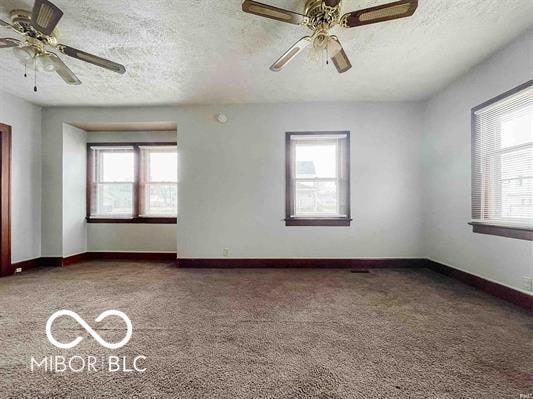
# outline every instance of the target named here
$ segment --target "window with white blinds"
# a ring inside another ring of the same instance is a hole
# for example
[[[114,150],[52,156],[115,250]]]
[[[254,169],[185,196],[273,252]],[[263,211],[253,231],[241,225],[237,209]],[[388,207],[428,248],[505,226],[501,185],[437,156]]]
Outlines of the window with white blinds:
[[[482,223],[500,226],[533,229],[533,86],[531,81],[473,109],[472,117],[472,218],[474,223]]]

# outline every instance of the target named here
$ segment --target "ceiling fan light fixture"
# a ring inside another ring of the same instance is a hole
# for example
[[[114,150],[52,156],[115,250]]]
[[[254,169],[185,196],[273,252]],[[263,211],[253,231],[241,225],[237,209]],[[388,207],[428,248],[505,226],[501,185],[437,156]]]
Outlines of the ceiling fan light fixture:
[[[13,47],[12,51],[17,59],[21,64],[26,65],[31,62],[34,58],[35,57],[35,53],[33,49],[29,47]]]
[[[40,69],[46,72],[55,72],[57,68],[53,61],[51,60],[49,55],[44,54],[46,55],[41,55],[37,57],[38,64]]]

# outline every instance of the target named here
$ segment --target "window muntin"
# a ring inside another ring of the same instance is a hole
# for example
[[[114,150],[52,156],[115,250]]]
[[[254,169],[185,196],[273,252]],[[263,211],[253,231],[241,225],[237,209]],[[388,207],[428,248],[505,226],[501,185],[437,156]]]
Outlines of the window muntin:
[[[152,144],[134,143],[88,144],[88,221],[102,222],[109,221],[138,222],[164,223],[174,221],[177,215],[177,148],[175,143],[156,143]]]
[[[513,90],[509,95],[504,95],[487,105],[478,107],[473,110],[473,141],[472,214],[473,222],[525,228],[533,228],[533,89],[530,83],[519,90]]]
[[[349,132],[326,132],[324,133],[287,133],[287,182],[287,201],[286,220],[310,221],[317,220],[349,220]]]

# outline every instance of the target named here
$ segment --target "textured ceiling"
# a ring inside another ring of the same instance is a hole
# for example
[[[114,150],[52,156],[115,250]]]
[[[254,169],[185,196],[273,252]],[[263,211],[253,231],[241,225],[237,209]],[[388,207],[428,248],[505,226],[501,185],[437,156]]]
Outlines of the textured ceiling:
[[[124,63],[128,71],[122,76],[67,57],[65,61],[84,83],[80,86],[67,86],[54,74],[42,73],[38,74],[39,92],[33,93],[33,79],[23,77],[23,67],[17,63],[10,50],[0,50],[0,89],[35,103],[45,105],[135,105],[221,103],[243,103],[354,100],[376,101],[389,100],[414,100],[427,97],[521,33],[533,26],[533,0],[419,0],[419,8],[413,17],[348,30],[339,28],[335,30],[352,62],[354,68],[340,76],[331,65],[324,67],[303,53],[280,73],[271,72],[268,68],[287,48],[308,32],[306,28],[282,23],[242,13],[240,0],[111,0],[54,0],[65,14],[59,25],[60,42]],[[31,8],[32,0],[0,0],[0,14],[5,20],[8,11],[15,8]],[[344,0],[343,11],[385,3],[387,0]],[[304,0],[263,0],[271,4],[298,11],[303,9]],[[3,36],[13,36],[10,31],[2,30]]]

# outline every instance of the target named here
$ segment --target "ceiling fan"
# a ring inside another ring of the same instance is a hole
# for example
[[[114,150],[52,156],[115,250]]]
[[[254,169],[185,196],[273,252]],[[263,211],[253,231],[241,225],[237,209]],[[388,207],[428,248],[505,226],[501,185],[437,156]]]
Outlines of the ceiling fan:
[[[301,51],[312,44],[314,49],[325,54],[327,61],[330,57],[338,72],[343,73],[349,70],[352,66],[337,36],[329,34],[330,29],[337,25],[349,28],[401,18],[413,15],[418,5],[418,0],[402,0],[343,14],[341,14],[342,0],[307,0],[302,14],[251,0],[244,0],[242,4],[242,11],[249,13],[287,23],[306,26],[314,32],[310,35],[305,36],[298,41],[269,68],[275,72],[279,71],[298,55]]]
[[[12,48],[16,57],[25,65],[33,64],[36,72],[38,63],[42,70],[49,72],[56,72],[68,85],[78,85],[82,83],[78,78],[58,56],[58,55],[49,49],[56,49],[61,53],[66,55],[112,71],[123,75],[127,69],[122,65],[86,52],[65,45],[58,42],[55,32],[55,29],[64,12],[48,0],[35,0],[32,11],[20,10],[14,10],[10,12],[11,24],[0,19],[0,28],[8,28],[23,36],[20,40],[13,38],[0,38],[0,48]],[[37,91],[36,85],[33,90]]]

